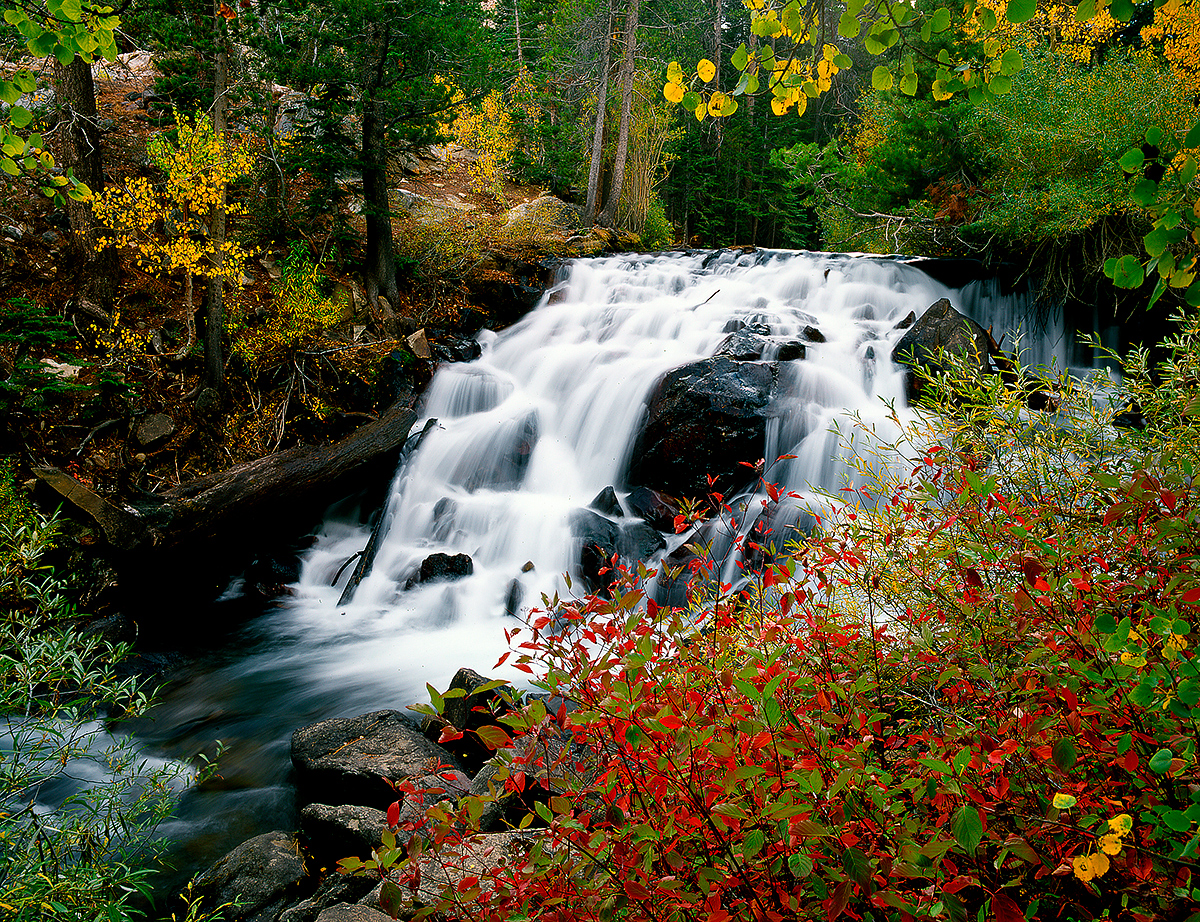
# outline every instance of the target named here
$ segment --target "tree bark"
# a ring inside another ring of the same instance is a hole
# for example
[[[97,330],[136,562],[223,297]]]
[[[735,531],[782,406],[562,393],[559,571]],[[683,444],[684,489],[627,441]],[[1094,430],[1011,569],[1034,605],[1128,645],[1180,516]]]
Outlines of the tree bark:
[[[205,310],[205,386],[219,391],[223,386],[225,359],[224,338],[225,316],[224,293],[224,279],[219,273],[224,269],[225,257],[223,250],[226,238],[226,185],[222,183],[217,202],[212,207],[210,226],[210,239],[214,247],[215,273],[209,277]],[[217,12],[221,0],[214,0],[214,29],[217,48],[214,77],[214,100],[212,114],[213,134],[224,143],[226,139],[228,104],[228,46],[224,18]]]
[[[629,0],[629,7],[625,19],[625,47],[620,69],[621,108],[614,162],[613,175],[608,194],[608,200],[601,220],[603,224],[615,228],[618,224],[620,200],[622,195],[628,152],[635,66],[636,40],[640,9],[640,0]]]
[[[587,199],[585,210],[585,225],[588,229],[594,224],[599,204],[601,170],[603,158],[604,127],[606,115],[609,77],[612,19],[612,6],[609,0],[602,49],[602,54],[596,116],[590,160]]]
[[[380,295],[386,297],[393,310],[399,305],[399,292],[387,186],[386,105],[381,95],[391,40],[391,28],[386,22],[370,22],[366,28],[367,47],[366,72],[363,83],[362,146],[362,166],[366,228],[366,296],[377,308]]]
[[[102,151],[94,82],[90,65],[77,56],[67,66],[55,63],[56,96],[60,104],[60,166],[70,170],[95,193],[101,192],[104,183]],[[78,294],[106,310],[110,308],[115,296],[118,278],[118,260],[116,250],[109,246],[97,252],[98,227],[90,203],[77,201],[67,196],[66,209],[70,230],[70,258],[79,268],[82,283]]]

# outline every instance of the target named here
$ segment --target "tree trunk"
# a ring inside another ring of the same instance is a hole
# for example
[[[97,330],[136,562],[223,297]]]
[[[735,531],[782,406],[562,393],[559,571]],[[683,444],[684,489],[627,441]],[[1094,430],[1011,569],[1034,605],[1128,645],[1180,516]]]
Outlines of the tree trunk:
[[[387,184],[386,107],[381,96],[391,37],[390,26],[384,22],[370,22],[366,30],[367,70],[363,83],[362,146],[362,165],[365,215],[367,228],[365,265],[367,297],[377,309],[380,295],[385,296],[393,310],[400,304]]]
[[[608,195],[608,200],[601,220],[606,226],[617,227],[620,201],[622,195],[628,152],[635,66],[636,40],[640,9],[640,0],[630,0],[625,20],[625,47],[620,69],[621,109],[616,150],[614,160],[613,176]]]
[[[602,51],[600,82],[589,172],[587,199],[585,210],[585,226],[590,229],[595,220],[599,204],[600,182],[603,154],[604,125],[606,116],[610,61],[612,14],[611,0],[609,0]]]
[[[723,19],[723,0],[714,0],[715,5],[714,28],[714,43],[713,60],[716,69],[713,81],[714,88],[719,91],[720,87],[722,57]],[[723,137],[723,119],[718,118],[713,120],[713,129],[715,136],[715,153],[719,158]]]
[[[516,40],[516,47],[518,62],[518,73],[524,72],[525,67],[521,31],[520,12],[519,8],[520,4],[520,0],[513,0],[514,6],[514,13]]]
[[[73,171],[76,178],[87,184],[94,193],[100,193],[104,183],[100,134],[94,82],[90,65],[77,56],[67,66],[55,63],[56,94],[60,104],[60,166]],[[111,306],[116,292],[119,265],[116,250],[109,246],[97,252],[97,226],[90,202],[79,202],[67,196],[66,209],[70,230],[70,258],[79,269],[81,280],[79,294],[107,311]]]
[[[223,383],[225,358],[223,337],[225,324],[224,280],[220,273],[224,268],[225,258],[223,249],[226,238],[226,185],[222,184],[211,212],[210,237],[214,251],[214,274],[209,278],[205,312],[205,387],[220,391]],[[228,102],[228,46],[224,19],[218,12],[219,0],[214,0],[214,28],[217,51],[215,63],[212,120],[214,136],[224,144],[226,137]]]

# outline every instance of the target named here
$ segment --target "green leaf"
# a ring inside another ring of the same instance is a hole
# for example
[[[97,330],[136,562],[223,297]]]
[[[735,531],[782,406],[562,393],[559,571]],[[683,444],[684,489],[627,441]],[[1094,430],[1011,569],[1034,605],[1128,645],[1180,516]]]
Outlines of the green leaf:
[[[1163,132],[1161,128],[1157,126],[1151,126],[1145,133],[1144,138],[1147,144],[1156,146],[1161,142]]]
[[[765,843],[765,835],[761,830],[753,829],[745,837],[742,844],[744,858],[749,859],[754,857],[763,847]]]
[[[22,94],[15,84],[10,81],[4,80],[0,82],[0,101],[10,105],[17,102]]]
[[[1190,819],[1181,811],[1177,810],[1168,810],[1162,816],[1163,822],[1172,830],[1176,832],[1184,832],[1190,830],[1192,823]]]
[[[15,176],[20,175],[20,169],[14,160],[8,157],[0,158],[0,170],[10,175]]]
[[[1129,22],[1133,15],[1134,11],[1134,5],[1132,0],[1112,0],[1109,11],[1113,18],[1121,22]]]
[[[841,69],[851,69],[853,66],[853,62],[851,58],[845,54],[841,53],[836,55],[833,59],[834,64]]]
[[[857,37],[861,29],[861,25],[856,16],[852,15],[849,11],[844,11],[839,20],[837,29],[838,33],[841,37],[851,39]]]
[[[1140,148],[1130,148],[1118,161],[1118,165],[1127,173],[1133,173],[1141,169],[1145,161],[1145,156]]]
[[[672,83],[681,84],[685,81],[682,68],[678,61],[671,61],[667,68],[667,81]]]
[[[740,71],[744,71],[749,63],[749,56],[745,45],[743,42],[732,55],[731,62],[736,69]]]
[[[992,79],[989,84],[991,91],[997,95],[1006,95],[1011,92],[1012,82],[1012,78],[1001,74],[996,74]]]
[[[1170,243],[1170,237],[1172,236],[1167,228],[1161,227],[1156,227],[1143,237],[1143,243],[1147,253],[1152,257],[1158,257],[1163,255]]]
[[[80,0],[62,0],[59,16],[73,22],[79,22],[82,18],[82,5]]]
[[[700,105],[701,99],[699,94],[693,91],[688,91],[684,96],[679,105],[686,111],[692,112]]]
[[[1165,774],[1170,768],[1173,757],[1171,750],[1166,748],[1161,748],[1150,759],[1148,764],[1151,770],[1159,774]]]
[[[1013,47],[1004,51],[1000,58],[1001,72],[1003,75],[1010,76],[1022,70],[1024,66],[1024,61],[1019,51]]]
[[[918,75],[914,73],[903,75],[900,84],[900,89],[903,94],[910,96],[915,96],[918,88]]]
[[[44,58],[51,54],[57,44],[57,40],[55,34],[51,32],[45,32],[33,38],[27,42],[27,47],[31,55],[36,58]]]
[[[1200,278],[1197,278],[1188,288],[1185,293],[1185,298],[1187,305],[1195,307],[1200,307]]]
[[[1095,14],[1095,0],[1083,0],[1076,6],[1074,17],[1076,22],[1085,22],[1091,19]]]
[[[1151,205],[1157,196],[1158,190],[1158,186],[1156,182],[1148,178],[1143,177],[1136,182],[1130,196],[1134,202],[1144,207]]]
[[[1110,276],[1117,288],[1135,289],[1141,286],[1145,280],[1144,268],[1137,258],[1130,255],[1126,255],[1114,260],[1113,272]],[[1105,264],[1106,275],[1108,273],[1108,260]]]
[[[31,112],[22,106],[13,105],[9,112],[9,119],[13,126],[19,129],[27,127],[31,122],[33,117]]]
[[[1189,149],[1200,147],[1200,119],[1189,130],[1184,140],[1183,147]]]
[[[1037,6],[1036,0],[1009,0],[1006,7],[1005,16],[1008,22],[1016,24],[1023,23],[1031,19],[1036,14]]]
[[[873,69],[871,80],[872,88],[877,91],[885,91],[891,89],[893,82],[893,76],[889,68],[884,65],[878,65]]]
[[[940,33],[945,31],[951,26],[951,16],[949,10],[943,6],[934,11],[931,22],[932,30],[935,33]]]
[[[794,876],[801,879],[805,878],[811,874],[813,870],[813,863],[811,859],[807,854],[799,853],[795,853],[788,856],[788,866]]]
[[[1052,758],[1055,765],[1062,771],[1067,771],[1077,763],[1077,752],[1073,737],[1062,737],[1055,742],[1052,747]]]
[[[860,849],[852,847],[844,850],[842,858],[842,867],[848,877],[863,887],[869,886],[873,875],[870,860],[866,854]]]
[[[983,834],[982,819],[978,810],[970,805],[963,805],[955,813],[952,820],[952,833],[955,839],[965,852],[973,855],[982,838]]]

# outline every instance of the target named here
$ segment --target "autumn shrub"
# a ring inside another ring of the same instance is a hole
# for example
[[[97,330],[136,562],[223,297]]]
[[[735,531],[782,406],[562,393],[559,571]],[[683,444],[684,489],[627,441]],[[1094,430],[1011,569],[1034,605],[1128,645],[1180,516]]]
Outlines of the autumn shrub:
[[[1196,632],[1200,592],[1199,321],[1182,319],[1169,362],[1151,372],[1144,352],[1127,356],[1123,398],[1140,402],[1147,428],[1116,431],[1106,390],[1066,378],[1036,384],[1054,392],[1055,413],[1033,413],[1024,401],[1031,385],[950,373],[930,388],[931,402],[882,454],[909,459],[902,477],[870,455],[860,458],[862,485],[831,502],[814,537],[734,585],[720,583],[700,546],[690,606],[668,609],[650,597],[644,570],[621,573],[612,598],[550,599],[513,638],[511,661],[551,698],[532,697],[474,734],[496,751],[490,793],[430,808],[431,834],[400,826],[396,845],[344,868],[385,878],[384,905],[397,909],[440,865],[462,868],[463,843],[478,842],[478,820],[490,800],[516,796],[527,811],[519,827],[539,827],[526,857],[485,870],[469,863],[419,915],[477,919],[1000,919],[1183,918],[1200,906],[1200,883],[1194,879],[1200,838],[1196,708],[1200,703]],[[762,506],[789,501],[768,484]]]

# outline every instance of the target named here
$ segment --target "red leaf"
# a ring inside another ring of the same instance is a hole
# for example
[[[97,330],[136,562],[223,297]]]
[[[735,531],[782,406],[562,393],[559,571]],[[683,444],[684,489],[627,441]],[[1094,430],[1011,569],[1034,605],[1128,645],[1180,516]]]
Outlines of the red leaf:
[[[1182,601],[1190,604],[1194,604],[1200,601],[1200,586],[1186,591],[1181,597]]]
[[[991,901],[992,917],[996,922],[1025,922],[1025,915],[1011,898],[1003,892],[994,893]]]
[[[660,723],[665,727],[672,730],[679,729],[683,726],[683,722],[677,715],[666,715],[660,718]]]
[[[442,744],[463,738],[463,732],[451,725],[446,725],[439,736],[438,742]]]
[[[850,899],[852,886],[849,881],[844,881],[835,889],[833,897],[828,900],[827,917],[830,922],[839,917],[845,909],[848,904]]]
[[[387,812],[387,823],[390,828],[394,828],[399,824],[400,814],[400,802],[396,801],[389,806]]]

